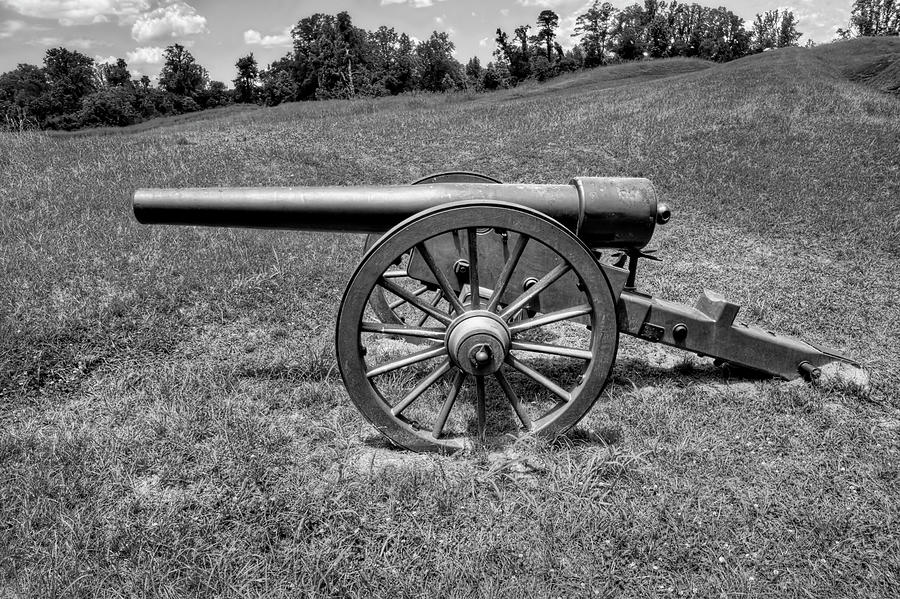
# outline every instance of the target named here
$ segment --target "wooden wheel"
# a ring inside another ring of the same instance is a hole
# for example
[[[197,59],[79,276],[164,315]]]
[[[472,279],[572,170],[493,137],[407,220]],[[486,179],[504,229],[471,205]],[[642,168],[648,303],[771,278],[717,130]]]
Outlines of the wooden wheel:
[[[383,236],[366,254],[347,287],[339,312],[336,335],[338,362],[349,395],[361,412],[377,429],[399,445],[418,451],[455,451],[478,443],[499,444],[525,433],[557,436],[578,422],[602,393],[617,352],[618,334],[614,299],[608,281],[588,249],[559,223],[534,210],[513,204],[476,201],[439,206],[411,217]],[[380,322],[371,303],[376,295],[405,300],[409,308],[429,317],[431,324]],[[433,304],[396,283],[390,272],[399,257],[407,256],[407,277],[439,289],[446,301],[446,308]],[[525,310],[539,313],[522,321],[515,317]],[[406,337],[424,340],[423,346],[404,342]]]
[[[403,324],[410,316],[410,312],[407,308],[405,299],[399,298],[389,301],[382,290],[378,287],[373,294],[370,300],[372,306],[379,320],[384,323]],[[414,281],[409,281],[406,275],[406,263],[409,259],[407,255],[402,257],[385,276],[396,279],[396,283],[407,288],[436,306],[446,303],[440,289],[428,288]],[[479,173],[460,171],[452,171],[430,175],[413,182],[412,185],[418,185],[440,183],[488,183],[501,184],[499,180]],[[381,234],[368,234],[363,251],[368,251],[382,236]],[[429,317],[425,314],[414,314],[419,326],[423,325]]]

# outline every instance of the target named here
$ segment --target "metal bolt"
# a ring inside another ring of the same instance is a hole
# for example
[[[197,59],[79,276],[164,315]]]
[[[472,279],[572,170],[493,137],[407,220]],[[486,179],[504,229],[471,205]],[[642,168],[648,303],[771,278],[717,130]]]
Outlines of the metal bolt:
[[[469,262],[464,259],[460,259],[455,262],[454,267],[454,273],[459,277],[464,277],[468,275],[469,269]]]
[[[477,352],[473,355],[472,360],[473,364],[478,367],[482,367],[490,363],[492,359],[492,355],[490,347],[486,344],[480,347]]]
[[[673,329],[672,334],[676,342],[683,342],[686,338],[688,333],[688,329],[686,325],[682,323],[678,323]]]

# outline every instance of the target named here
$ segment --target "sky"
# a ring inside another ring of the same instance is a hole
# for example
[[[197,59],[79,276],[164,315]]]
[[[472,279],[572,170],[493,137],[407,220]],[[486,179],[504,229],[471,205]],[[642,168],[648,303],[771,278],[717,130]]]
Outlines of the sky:
[[[540,11],[550,8],[560,16],[559,41],[568,48],[576,41],[571,35],[576,17],[590,7],[591,0],[350,0],[256,0],[229,2],[219,0],[0,0],[0,73],[12,70],[19,63],[41,64],[47,49],[61,46],[84,53],[99,62],[125,58],[134,76],[149,75],[154,82],[160,70],[163,48],[176,42],[188,47],[198,63],[207,69],[211,79],[230,83],[235,76],[235,61],[252,51],[261,68],[286,54],[290,48],[289,29],[300,19],[318,12],[333,14],[347,10],[356,26],[372,30],[383,24],[418,39],[426,39],[434,29],[448,32],[456,46],[456,58],[464,63],[475,55],[486,65],[495,47],[494,34],[498,26],[511,34],[516,25],[534,24]],[[847,26],[852,0],[772,0],[753,2],[746,0],[698,0],[698,4],[724,6],[749,22],[755,14],[777,8],[790,8],[799,19],[798,30],[805,34],[800,43],[810,39],[818,43],[833,40],[835,28]],[[635,0],[614,0],[612,4],[621,9]]]

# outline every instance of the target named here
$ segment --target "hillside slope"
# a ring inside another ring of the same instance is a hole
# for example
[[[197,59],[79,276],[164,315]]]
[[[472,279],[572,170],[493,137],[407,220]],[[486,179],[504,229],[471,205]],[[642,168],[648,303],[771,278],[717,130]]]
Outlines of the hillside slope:
[[[900,37],[873,37],[871,38],[861,38],[819,46],[812,50],[813,55],[841,72],[841,74],[853,81],[861,82],[883,92],[900,94]]]
[[[853,45],[820,50],[786,49],[674,76],[607,87],[603,81],[474,98],[434,97],[296,104],[106,136],[0,135],[0,596],[239,596],[492,597],[734,596],[897,597],[900,578],[900,370],[896,330],[900,287],[900,99],[849,80],[839,64],[872,64],[872,60],[828,54]],[[573,176],[647,176],[675,212],[652,240],[664,262],[641,265],[639,289],[689,304],[707,287],[743,305],[739,319],[836,348],[859,359],[873,376],[871,390],[850,384],[784,384],[714,367],[711,361],[622,337],[613,376],[597,405],[571,434],[551,443],[526,439],[507,453],[420,458],[388,447],[354,409],[336,373],[333,349],[337,306],[362,251],[362,240],[345,235],[140,226],[131,215],[130,197],[137,187],[388,184],[443,170],[477,170],[509,182],[561,183]],[[667,63],[645,63],[633,68],[664,69]]]

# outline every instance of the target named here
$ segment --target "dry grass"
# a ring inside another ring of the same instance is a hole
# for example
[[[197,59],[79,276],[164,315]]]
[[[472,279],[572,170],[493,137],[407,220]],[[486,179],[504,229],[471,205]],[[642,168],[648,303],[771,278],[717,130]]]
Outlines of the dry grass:
[[[0,138],[0,596],[650,596],[896,596],[900,591],[900,385],[897,325],[900,101],[846,80],[826,55],[798,49],[775,52],[699,71],[608,88],[605,83],[490,97],[426,97],[284,106],[116,135],[68,137],[21,133]],[[689,301],[707,286],[743,303],[743,319],[842,349],[860,359],[873,375],[871,392],[724,377],[706,361],[624,338],[607,396],[569,437],[552,442],[527,439],[503,454],[421,458],[388,448],[352,409],[331,357],[336,306],[363,243],[349,236],[141,227],[130,216],[130,193],[142,186],[395,183],[445,169],[479,170],[507,181],[561,182],[573,175],[643,175],[652,178],[677,215],[654,240],[666,262],[646,265],[641,287],[669,299]]]

